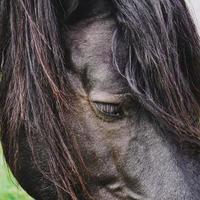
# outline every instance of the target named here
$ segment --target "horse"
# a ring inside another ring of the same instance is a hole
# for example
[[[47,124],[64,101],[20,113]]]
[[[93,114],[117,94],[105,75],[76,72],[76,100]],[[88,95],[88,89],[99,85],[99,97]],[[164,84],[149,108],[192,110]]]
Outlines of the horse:
[[[0,88],[0,118],[1,140],[5,158],[11,170],[21,186],[34,198],[38,200],[90,200],[94,199],[101,200],[184,200],[198,200],[200,196],[200,128],[199,124],[200,104],[200,43],[197,31],[189,10],[184,0],[55,0],[0,0],[0,61],[1,65]]]

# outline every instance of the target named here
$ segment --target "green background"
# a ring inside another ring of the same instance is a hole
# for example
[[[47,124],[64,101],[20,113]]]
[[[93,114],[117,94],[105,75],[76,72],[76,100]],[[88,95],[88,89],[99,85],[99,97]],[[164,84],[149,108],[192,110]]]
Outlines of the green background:
[[[28,196],[20,187],[17,183],[15,179],[13,177],[11,173],[7,167],[4,158],[3,160],[2,149],[0,145],[0,200],[34,200]]]

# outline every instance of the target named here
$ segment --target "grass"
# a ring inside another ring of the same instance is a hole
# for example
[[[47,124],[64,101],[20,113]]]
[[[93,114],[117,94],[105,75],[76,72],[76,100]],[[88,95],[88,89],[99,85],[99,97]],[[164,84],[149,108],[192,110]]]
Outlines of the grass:
[[[0,147],[0,200],[34,200],[28,196],[17,183],[16,181],[7,167],[3,158],[1,146]]]

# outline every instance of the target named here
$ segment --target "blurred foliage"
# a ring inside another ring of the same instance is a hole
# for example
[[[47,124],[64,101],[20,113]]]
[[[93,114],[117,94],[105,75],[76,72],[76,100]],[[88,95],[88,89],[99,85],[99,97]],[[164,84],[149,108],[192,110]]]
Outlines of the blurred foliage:
[[[15,179],[14,178],[6,165],[4,158],[3,160],[2,149],[0,145],[0,200],[34,200],[28,196],[21,188],[17,183]]]

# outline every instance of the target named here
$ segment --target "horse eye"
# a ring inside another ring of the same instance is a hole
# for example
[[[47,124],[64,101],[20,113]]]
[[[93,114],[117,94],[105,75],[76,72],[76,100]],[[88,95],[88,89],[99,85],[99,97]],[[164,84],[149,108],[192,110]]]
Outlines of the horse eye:
[[[118,119],[122,117],[123,115],[123,110],[121,104],[104,103],[100,102],[94,102],[95,110],[98,113],[96,114],[101,114],[102,118],[103,116],[108,117],[111,119]]]

